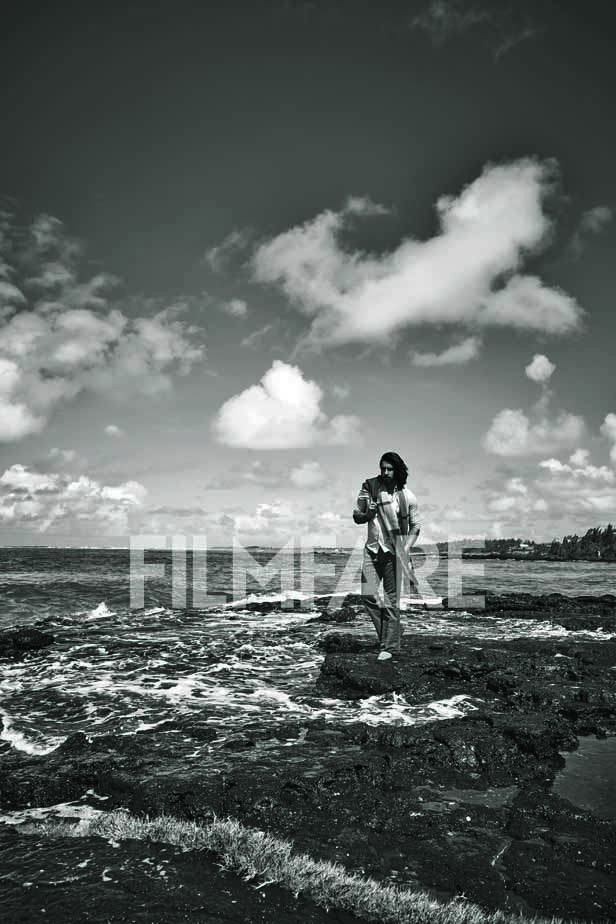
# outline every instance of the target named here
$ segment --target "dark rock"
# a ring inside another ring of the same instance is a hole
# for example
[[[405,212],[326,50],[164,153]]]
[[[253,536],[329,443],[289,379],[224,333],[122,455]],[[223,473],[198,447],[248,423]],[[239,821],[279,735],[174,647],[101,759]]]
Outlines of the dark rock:
[[[570,724],[565,722],[551,723],[547,726],[540,724],[535,724],[527,718],[522,718],[508,722],[502,729],[504,736],[512,738],[520,750],[525,753],[541,759],[550,758],[562,750],[574,750],[577,746],[577,737],[572,731]]]
[[[318,642],[318,647],[328,652],[341,651],[358,651],[366,647],[357,637],[349,633],[329,632]]]
[[[8,630],[0,632],[0,657],[15,659],[22,658],[27,651],[35,651],[53,644],[55,639],[52,634],[30,626],[26,626]]]
[[[84,732],[77,732],[67,737],[59,746],[57,750],[63,753],[80,753],[88,748],[88,739]]]
[[[339,624],[354,622],[363,614],[363,608],[360,606],[354,606],[344,605],[339,608],[330,610],[328,609],[321,612],[320,616],[315,618],[314,622],[321,622]]]
[[[495,671],[490,672],[486,681],[488,688],[497,692],[508,692],[516,687],[517,680],[516,675],[511,672],[493,670]]]
[[[476,639],[404,635],[401,656],[380,664],[362,639],[336,629],[323,638],[325,654],[316,686],[319,693],[345,700],[395,692],[417,706],[461,695],[481,707],[462,717],[410,725],[349,723],[299,717],[270,729],[251,723],[229,737],[230,727],[206,711],[198,718],[182,716],[132,736],[108,735],[90,739],[78,732],[47,756],[0,753],[0,810],[80,799],[88,788],[107,798],[105,809],[121,805],[136,813],[166,814],[197,821],[227,816],[294,841],[294,850],[363,871],[385,883],[430,890],[439,899],[462,893],[486,909],[615,921],[616,824],[579,809],[555,795],[550,785],[563,761],[562,752],[576,748],[578,734],[612,735],[616,726],[616,640],[523,639],[483,641],[478,652]],[[487,595],[488,613],[529,619],[600,618],[607,625],[616,604],[616,597],[571,600],[560,595]],[[167,733],[174,742],[188,737],[204,743],[225,738],[225,746],[211,748],[221,762],[216,773],[205,773],[195,762],[178,759],[176,772],[161,773],[158,748]],[[350,611],[361,602],[347,597],[339,611]]]
[[[224,741],[223,747],[233,750],[242,750],[255,747],[255,741],[252,739],[244,735],[239,735],[235,736],[231,736]]]
[[[583,595],[576,597],[570,597],[557,593],[535,596],[523,593],[506,593],[502,594],[484,593],[484,606],[480,607],[470,605],[464,608],[478,616],[483,615],[533,619],[552,622],[572,631],[587,629],[594,630],[602,628],[613,632],[616,628],[616,596],[609,594],[599,596]]]

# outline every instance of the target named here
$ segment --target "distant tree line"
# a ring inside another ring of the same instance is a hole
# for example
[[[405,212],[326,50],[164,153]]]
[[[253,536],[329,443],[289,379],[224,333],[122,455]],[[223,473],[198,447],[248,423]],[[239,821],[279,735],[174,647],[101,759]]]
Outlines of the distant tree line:
[[[531,540],[523,540],[518,538],[502,539],[486,539],[484,550],[497,556],[535,558],[559,560],[593,560],[616,561],[616,531],[610,522],[604,529],[600,527],[590,528],[583,536],[567,535],[561,540],[553,539],[551,543],[536,543]]]

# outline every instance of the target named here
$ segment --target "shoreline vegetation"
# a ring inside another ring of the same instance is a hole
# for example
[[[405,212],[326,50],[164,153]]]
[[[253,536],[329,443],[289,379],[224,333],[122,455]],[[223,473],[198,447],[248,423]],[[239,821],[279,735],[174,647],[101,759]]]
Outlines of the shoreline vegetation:
[[[21,833],[39,836],[100,837],[116,841],[136,840],[169,844],[187,851],[208,851],[214,854],[222,869],[236,873],[249,883],[256,879],[255,890],[278,884],[296,895],[304,895],[326,910],[346,910],[361,920],[377,921],[383,924],[563,924],[563,919],[552,916],[526,916],[499,911],[487,911],[461,897],[447,901],[439,901],[425,891],[400,888],[349,871],[339,863],[316,861],[306,854],[295,852],[291,841],[243,825],[234,818],[214,819],[203,825],[168,815],[140,818],[120,809],[73,824],[52,822],[22,826]]]
[[[604,530],[600,527],[590,528],[582,537],[575,534],[565,536],[562,540],[554,539],[550,542],[540,543],[519,538],[497,539],[486,539],[484,549],[465,548],[464,540],[456,544],[462,551],[462,558],[476,558],[509,560],[513,559],[551,561],[591,561],[616,562],[616,531],[610,522]],[[446,543],[437,543],[441,555],[446,554],[448,547]]]

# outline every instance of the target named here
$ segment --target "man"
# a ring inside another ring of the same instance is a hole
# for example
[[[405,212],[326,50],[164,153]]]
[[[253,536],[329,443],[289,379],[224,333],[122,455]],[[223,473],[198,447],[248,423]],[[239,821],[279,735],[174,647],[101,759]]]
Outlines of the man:
[[[400,593],[403,575],[409,577],[411,586],[417,588],[410,561],[410,549],[415,543],[420,532],[416,497],[406,485],[408,468],[396,452],[386,452],[380,459],[380,476],[363,481],[353,513],[354,523],[368,525],[361,579],[362,601],[375,626],[380,644],[379,661],[389,660],[394,652],[399,652],[402,630],[400,619]],[[383,606],[379,605],[377,598],[378,586],[383,581]]]

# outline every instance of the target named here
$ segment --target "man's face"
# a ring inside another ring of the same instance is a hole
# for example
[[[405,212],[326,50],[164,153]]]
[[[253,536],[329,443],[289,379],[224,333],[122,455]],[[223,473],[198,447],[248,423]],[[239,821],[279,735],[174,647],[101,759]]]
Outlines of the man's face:
[[[394,485],[394,469],[391,463],[384,461],[380,463],[380,470],[381,478],[386,488],[391,489]]]

